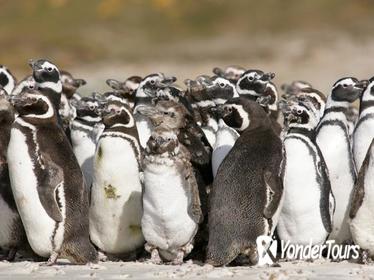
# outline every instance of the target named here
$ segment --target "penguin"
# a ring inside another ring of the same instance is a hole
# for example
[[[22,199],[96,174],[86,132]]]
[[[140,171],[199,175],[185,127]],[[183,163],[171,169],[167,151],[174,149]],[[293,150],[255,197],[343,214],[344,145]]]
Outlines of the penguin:
[[[0,65],[0,85],[7,94],[11,94],[16,85],[17,81],[15,77],[7,67],[3,65]]]
[[[362,95],[360,102],[360,107],[359,118],[356,125],[354,129],[353,138],[353,151],[354,159],[357,170],[360,170],[363,162],[368,151],[368,149],[374,136],[374,76],[369,81],[369,83]]]
[[[152,101],[152,97],[148,95],[149,92],[158,88],[162,84],[171,84],[176,81],[176,77],[167,77],[162,73],[155,73],[147,76],[143,78],[138,87],[135,96],[135,100],[134,115],[139,135],[139,139],[142,147],[145,148],[148,140],[152,131],[152,127],[151,123],[147,117],[143,115],[137,113],[138,107],[143,106],[149,106],[153,105]]]
[[[144,239],[141,226],[142,211],[142,186],[140,173],[142,172],[142,153],[137,130],[130,106],[117,101],[108,101],[103,110],[102,117],[105,128],[99,139],[94,160],[94,178],[91,193],[90,216],[90,236],[93,243],[104,253],[116,255],[128,255],[144,247]]]
[[[287,127],[288,128],[283,145],[283,153],[282,172],[284,191],[284,202],[281,211],[277,228],[277,233],[280,239],[288,241],[292,244],[299,245],[307,245],[311,242],[312,245],[323,245],[332,229],[332,219],[335,203],[330,184],[327,167],[321,152],[315,142],[315,130],[318,124],[320,118],[318,113],[313,110],[313,103],[307,100],[301,102],[291,101],[284,119],[288,122]]]
[[[372,226],[372,222],[374,217],[374,211],[373,198],[374,194],[373,189],[374,189],[372,177],[373,177],[374,141],[373,139],[360,169],[357,180],[354,187],[349,212],[349,224],[353,242],[361,248],[361,261],[364,263],[368,263],[369,259],[374,259],[374,231]]]
[[[76,111],[76,117],[70,124],[70,137],[73,151],[84,175],[86,185],[90,190],[93,178],[94,158],[96,147],[99,137],[104,129],[101,119],[100,113],[101,107],[101,101],[97,100],[93,95],[88,97],[83,97],[81,100],[72,102]]]
[[[360,97],[368,81],[359,81],[355,78],[347,77],[339,80],[334,84],[331,93],[328,97],[324,114],[317,128],[316,135],[316,142],[320,149],[325,160],[329,173],[332,191],[336,200],[336,209],[333,218],[333,229],[328,239],[334,240],[339,244],[343,243],[351,238],[348,222],[348,214],[351,195],[356,177],[356,170],[353,157],[345,112],[349,105]]]
[[[283,189],[280,173],[282,154],[282,145],[280,139],[275,132],[272,126],[271,121],[264,110],[257,102],[242,97],[229,100],[223,107],[221,112],[222,118],[228,126],[233,127],[242,133],[231,150],[223,161],[217,172],[210,195],[209,224],[209,241],[207,251],[207,263],[217,267],[229,264],[241,254],[248,257],[251,264],[257,264],[258,260],[256,241],[257,237],[261,235],[272,236],[275,228],[282,203]]]
[[[275,73],[265,73],[260,70],[246,70],[239,79],[236,84],[236,89],[239,95],[245,97],[249,98],[251,100],[258,101],[270,115],[273,120],[277,120],[278,116],[278,107],[277,109],[278,96],[277,87],[270,81],[275,77]]]
[[[300,90],[308,88],[313,88],[312,84],[311,84],[308,82],[300,80],[294,80],[296,81],[292,81],[291,84],[282,84],[281,86],[281,90],[284,91],[284,95],[286,96],[293,95],[297,95]]]
[[[72,74],[64,70],[60,70],[60,79],[62,83],[62,91],[60,105],[59,109],[59,113],[62,119],[63,127],[70,140],[70,124],[75,117],[76,113],[75,108],[71,105],[69,101],[80,87],[85,85],[86,81],[83,79],[77,79],[72,76]]]
[[[224,69],[222,69],[218,67],[213,68],[213,73],[218,76],[229,80],[233,83],[236,84],[236,83],[241,76],[245,71],[245,70],[243,67],[235,65],[231,65],[233,66],[228,66]]]
[[[10,130],[15,117],[15,113],[13,108],[7,99],[8,99],[8,94],[4,89],[0,89],[0,128],[1,132],[0,139],[0,210],[0,247],[9,252],[5,258],[6,260],[10,261],[14,260],[17,250],[24,248],[27,243],[25,231],[13,197],[10,181],[7,159],[7,150],[10,137]]]
[[[116,98],[121,102],[124,100],[129,104],[131,109],[133,109],[135,104],[135,97],[136,91],[142,79],[140,76],[131,76],[123,82],[113,79],[107,79],[106,82],[108,86],[112,88],[112,90],[114,91],[105,93],[104,96],[111,96],[112,98]]]
[[[32,75],[28,75],[22,80],[18,82],[13,90],[10,94],[11,95],[16,95],[20,94],[23,90],[29,89],[32,90],[36,88],[36,84],[34,79]]]
[[[179,143],[178,138],[174,131],[156,127],[147,143],[147,147],[144,160],[144,182],[143,205],[143,213],[141,223],[142,229],[146,242],[145,248],[151,255],[151,261],[158,264],[164,261],[171,262],[174,264],[181,264],[185,256],[189,254],[193,248],[194,237],[202,220],[202,214],[201,210],[197,183],[190,162],[190,155],[187,149]]]
[[[96,261],[97,257],[97,251],[90,242],[89,236],[88,197],[82,173],[67,138],[57,120],[57,110],[54,102],[44,93],[49,91],[28,90],[11,100],[19,115],[11,126],[9,143],[7,153],[10,181],[15,201],[24,226],[29,243],[34,252],[42,257],[50,257],[47,264],[51,265],[55,263],[58,257],[66,258],[71,262],[77,264],[83,264]],[[52,89],[55,85],[49,85],[48,88]]]

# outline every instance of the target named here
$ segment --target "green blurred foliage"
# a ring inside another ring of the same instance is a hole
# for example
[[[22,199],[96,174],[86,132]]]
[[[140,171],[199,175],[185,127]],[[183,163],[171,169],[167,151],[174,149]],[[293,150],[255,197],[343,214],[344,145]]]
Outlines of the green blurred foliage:
[[[55,58],[62,61],[66,66],[100,61],[117,60],[134,61],[152,59],[161,59],[169,54],[163,53],[163,48],[170,45],[188,43],[207,39],[224,37],[235,38],[239,45],[241,39],[246,40],[264,35],[277,36],[296,33],[300,36],[307,36],[311,32],[327,31],[347,33],[352,36],[367,36],[374,33],[374,2],[370,0],[268,0],[261,1],[243,0],[98,0],[0,0],[0,62],[21,69],[28,58],[41,56]]]

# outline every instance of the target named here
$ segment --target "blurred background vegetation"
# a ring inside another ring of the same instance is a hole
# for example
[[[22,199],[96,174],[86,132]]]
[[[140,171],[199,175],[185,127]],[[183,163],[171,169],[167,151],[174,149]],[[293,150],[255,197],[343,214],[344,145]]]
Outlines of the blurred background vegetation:
[[[360,75],[369,75],[374,47],[373,39],[374,29],[374,2],[370,0],[189,0],[10,0],[0,0],[0,63],[4,64],[21,76],[29,72],[26,61],[30,58],[47,57],[54,61],[63,68],[73,69],[92,78],[94,82],[102,75],[123,77],[130,74],[141,74],[152,71],[173,71],[183,77],[210,71],[212,67],[230,64],[238,64],[248,67],[266,67],[266,71],[275,71],[281,79],[303,78],[311,80],[326,89],[333,81],[326,85],[324,79],[328,80],[351,71]]]

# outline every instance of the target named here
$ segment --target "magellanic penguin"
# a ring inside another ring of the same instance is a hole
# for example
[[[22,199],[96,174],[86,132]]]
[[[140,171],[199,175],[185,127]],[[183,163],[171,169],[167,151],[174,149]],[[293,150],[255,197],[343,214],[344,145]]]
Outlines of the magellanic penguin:
[[[311,242],[312,245],[320,245],[324,243],[328,235],[332,229],[332,218],[335,204],[328,175],[328,171],[322,155],[318,147],[315,142],[315,130],[320,119],[319,112],[315,112],[313,103],[309,100],[305,100],[301,102],[294,100],[289,102],[288,108],[283,108],[285,116],[287,131],[284,141],[283,150],[284,148],[282,168],[284,192],[284,203],[281,211],[277,228],[277,232],[280,239],[295,244],[307,245]]]
[[[188,151],[183,145],[179,143],[178,138],[174,131],[161,128],[156,128],[153,132],[148,142],[144,162],[144,182],[142,228],[146,242],[145,249],[151,253],[151,261],[155,263],[160,263],[164,260],[177,264],[181,264],[185,256],[190,253],[193,248],[193,241],[198,229],[198,226],[202,219],[202,213],[200,207],[198,188],[192,167],[190,161],[190,156]]]
[[[63,127],[69,138],[70,138],[70,133],[69,129],[70,124],[73,120],[75,118],[76,114],[75,108],[71,105],[69,101],[73,96],[76,93],[77,89],[86,84],[86,80],[74,78],[71,73],[68,72],[61,69],[60,74],[60,79],[62,83],[62,88],[61,101],[59,109],[59,113],[62,119]]]
[[[213,73],[218,76],[229,80],[233,83],[236,84],[236,83],[241,76],[245,71],[245,68],[235,65],[230,65],[232,66],[228,66],[224,69],[222,69],[218,67],[213,68]]]
[[[4,250],[9,250],[6,258],[9,262],[15,258],[17,250],[23,247],[27,242],[25,231],[15,203],[11,187],[8,168],[7,155],[7,150],[10,137],[10,130],[15,117],[15,112],[8,100],[8,94],[2,89],[0,89],[0,128],[1,132],[0,139],[0,215],[0,247]]]
[[[271,236],[275,228],[282,200],[283,188],[280,173],[282,154],[282,145],[280,139],[273,129],[271,121],[261,106],[256,102],[241,97],[230,100],[223,106],[221,114],[226,124],[242,132],[235,144],[220,166],[214,181],[210,197],[209,224],[209,242],[207,252],[207,262],[215,266],[220,266],[228,264],[241,254],[248,256],[251,263],[257,264],[258,260],[256,241],[257,237],[261,235]]]
[[[66,135],[57,121],[57,110],[49,97],[42,92],[33,90],[25,92],[12,99],[15,108],[19,114],[11,128],[10,140],[7,152],[10,180],[15,201],[23,223],[29,243],[34,252],[43,257],[49,257],[48,264],[53,264],[59,256],[66,258],[73,263],[82,264],[95,261],[98,255],[89,238],[89,219],[88,215],[89,203],[83,176]]]
[[[336,203],[336,208],[333,219],[333,228],[329,238],[339,243],[345,242],[351,238],[348,221],[349,205],[354,184],[356,177],[356,170],[353,157],[347,125],[346,110],[350,104],[360,97],[367,84],[367,80],[359,82],[356,78],[347,77],[339,80],[333,85],[332,91],[327,101],[324,114],[318,126],[316,134],[316,142],[320,149],[327,165],[329,173],[332,191],[335,197]]]
[[[139,135],[140,143],[144,149],[152,131],[152,125],[148,117],[137,113],[138,106],[149,106],[153,105],[152,101],[152,97],[150,96],[148,92],[157,89],[161,85],[174,83],[177,79],[174,77],[167,77],[162,73],[155,73],[147,76],[143,78],[138,87],[136,91],[135,100],[134,115]]]
[[[7,94],[11,94],[16,85],[17,81],[15,77],[10,71],[8,68],[2,65],[0,65],[0,85]]]
[[[36,84],[34,79],[32,75],[28,75],[22,80],[18,82],[13,90],[10,94],[11,95],[16,95],[20,94],[23,90],[27,90],[28,89],[32,90],[36,88]]]
[[[361,261],[365,263],[369,261],[368,257],[374,260],[374,230],[373,226],[374,212],[374,184],[373,186],[374,167],[373,163],[374,157],[374,140],[372,140],[365,158],[363,162],[357,178],[352,195],[351,206],[349,211],[350,223],[350,230],[352,235],[352,239],[355,244],[359,246],[362,251]]]
[[[93,176],[94,157],[98,140],[104,128],[101,121],[100,111],[102,101],[94,97],[96,96],[91,96],[87,97],[83,97],[78,101],[73,101],[71,102],[76,111],[76,117],[70,124],[70,138],[73,150],[79,164],[86,180],[86,186],[90,189],[92,184]]]
[[[125,100],[129,105],[131,109],[133,109],[135,104],[135,95],[138,88],[142,79],[141,77],[137,76],[132,76],[128,78],[123,82],[113,79],[107,79],[106,82],[108,86],[112,88],[112,90],[114,91],[105,93],[104,96],[111,96],[111,98],[116,98],[121,102]]]
[[[278,116],[278,107],[277,109],[278,96],[277,87],[270,81],[275,77],[275,73],[265,73],[260,70],[246,70],[239,79],[236,84],[236,89],[239,95],[251,99],[249,100],[258,101],[270,115],[273,120],[277,120]]]
[[[144,239],[141,228],[142,206],[142,185],[140,175],[141,172],[142,156],[137,130],[130,106],[126,104],[116,101],[109,101],[104,107],[102,113],[102,117],[105,128],[99,139],[95,155],[94,164],[94,178],[91,193],[90,218],[90,235],[93,242],[99,249],[105,253],[119,255],[127,255],[134,252],[138,249],[143,247],[144,243]]]
[[[356,166],[357,170],[359,171],[366,156],[369,147],[374,137],[374,77],[371,78],[367,87],[363,93],[360,103],[360,109],[359,118],[354,130],[353,137],[353,153]]]

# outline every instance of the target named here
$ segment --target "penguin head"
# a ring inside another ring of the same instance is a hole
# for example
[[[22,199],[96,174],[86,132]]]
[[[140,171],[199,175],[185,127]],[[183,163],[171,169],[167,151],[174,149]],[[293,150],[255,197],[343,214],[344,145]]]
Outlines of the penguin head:
[[[79,100],[71,99],[70,104],[75,108],[76,114],[76,119],[82,120],[87,122],[90,123],[99,123],[101,120],[101,110],[102,106],[101,101],[97,99],[95,95],[84,97],[83,97]]]
[[[12,104],[18,113],[20,117],[27,120],[31,123],[39,123],[43,122],[46,123],[53,122],[57,122],[55,111],[53,105],[48,97],[37,90],[26,90],[17,95],[11,96],[10,100]]]
[[[374,77],[373,77],[369,79],[368,84],[366,88],[363,93],[362,97],[362,101],[367,101],[374,100]]]
[[[284,112],[286,127],[296,127],[305,128],[309,130],[312,130],[316,128],[318,124],[320,119],[320,115],[315,113],[313,110],[313,104],[309,101],[305,100],[304,102],[291,101],[288,108],[287,112]]]
[[[170,154],[175,153],[176,153],[179,147],[179,142],[177,136],[177,135],[174,130],[167,129],[163,128],[156,128],[152,133],[147,143],[147,147],[146,150],[148,154],[158,154],[160,155],[166,153]]]
[[[236,83],[241,76],[245,71],[244,67],[233,65],[225,68],[224,70],[218,67],[216,67],[213,69],[213,73],[218,76],[229,80],[233,83],[236,84]]]
[[[156,90],[160,88],[160,87],[164,87],[172,85],[176,80],[177,79],[173,76],[168,77],[161,73],[155,73],[147,76],[141,81],[137,89],[136,95],[139,97],[146,96],[152,96]]]
[[[112,91],[104,93],[104,95],[107,99],[116,100],[120,102],[128,104],[131,108],[133,108],[135,103],[135,98],[136,90],[138,86],[139,85],[134,82],[130,82],[129,79],[134,77],[130,77],[130,78],[123,82],[113,79],[107,79],[106,82],[109,87],[111,87]],[[133,76],[136,77],[138,76]]]
[[[0,86],[8,93],[6,94],[11,94],[16,84],[16,79],[14,76],[6,66],[0,65]]]
[[[245,72],[244,72],[237,82],[236,87],[236,89],[239,95],[246,94],[257,96],[261,96],[262,94],[265,90],[269,82],[275,77],[275,73],[264,73],[263,71],[259,70],[249,70]]]
[[[11,94],[13,95],[17,95],[21,93],[22,91],[29,90],[33,90],[36,88],[36,84],[34,79],[32,75],[28,75],[30,76],[27,76],[22,80],[18,83]]]
[[[228,100],[234,97],[238,97],[239,96],[236,91],[235,85],[229,80],[228,79],[216,76],[211,79],[212,83],[212,85],[208,87],[207,88],[207,92],[211,97],[216,105],[221,105],[225,103]]]
[[[79,87],[84,86],[86,83],[87,82],[83,79],[74,78],[71,73],[68,72],[64,70],[61,70],[60,73],[60,77],[62,84],[62,90],[63,92],[69,100],[72,97]]]
[[[351,103],[358,99],[360,97],[367,86],[369,81],[365,80],[359,81],[358,79],[351,77],[346,77],[337,81],[333,86],[331,94],[331,98],[333,101],[342,102],[347,102]]]
[[[108,101],[103,107],[102,113],[101,114],[102,120],[105,126],[108,127],[112,127],[116,125],[120,125],[129,128],[135,127],[135,123],[132,112],[129,106],[128,105],[118,101]]]
[[[270,122],[267,115],[264,110],[257,102],[249,100],[242,97],[230,99],[223,105],[218,108],[218,114],[223,120],[227,125],[233,128],[239,132],[242,132],[247,129],[269,124]]]
[[[7,92],[0,86],[0,124],[9,124],[9,125],[14,122],[15,116],[15,112],[13,107],[10,103],[8,99],[9,99],[9,96]]]
[[[284,95],[281,97],[286,97],[298,94],[302,89],[311,88],[313,88],[313,86],[309,83],[305,81],[297,80],[296,81],[292,81],[291,84],[282,84],[280,89],[284,91]]]
[[[38,84],[42,84],[48,82],[57,84],[60,80],[60,72],[56,65],[55,65],[51,62],[45,59],[31,60],[33,59],[29,60],[29,64],[33,71],[33,76],[35,80]]]

